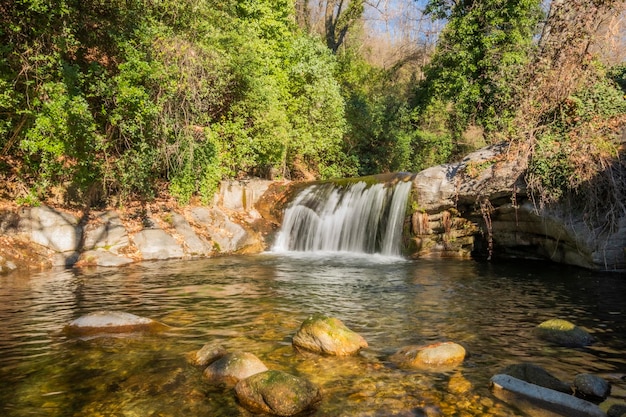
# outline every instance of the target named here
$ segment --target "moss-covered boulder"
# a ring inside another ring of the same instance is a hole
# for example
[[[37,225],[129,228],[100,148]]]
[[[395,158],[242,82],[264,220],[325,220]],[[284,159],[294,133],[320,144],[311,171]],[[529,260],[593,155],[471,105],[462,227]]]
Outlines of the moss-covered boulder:
[[[430,370],[436,371],[453,368],[463,362],[466,355],[466,351],[464,347],[454,342],[442,342],[424,346],[414,345],[406,346],[400,349],[390,358],[393,363],[402,368],[408,368]]]
[[[281,416],[292,416],[315,407],[322,398],[318,387],[308,380],[281,371],[272,370],[259,373],[238,382],[234,389],[238,400],[242,406],[255,413],[263,413]]]
[[[346,327],[341,320],[321,314],[315,314],[304,321],[299,329],[294,336],[292,342],[295,347],[318,353],[339,356],[348,356],[357,353],[360,349],[368,347],[366,340],[360,335]]]
[[[587,331],[566,320],[558,319],[550,319],[539,324],[535,329],[535,333],[539,338],[564,347],[582,347],[590,345],[594,342],[594,338]]]
[[[211,383],[215,384],[219,384],[223,383],[229,385],[234,385],[239,381],[261,372],[269,370],[262,361],[252,353],[244,352],[233,352],[226,354],[210,364],[205,370],[203,374],[206,379]]]

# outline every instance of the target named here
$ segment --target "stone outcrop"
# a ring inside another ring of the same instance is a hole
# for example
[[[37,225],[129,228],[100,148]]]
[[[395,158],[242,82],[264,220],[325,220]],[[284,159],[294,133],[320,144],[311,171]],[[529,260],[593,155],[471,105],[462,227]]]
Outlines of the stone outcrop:
[[[293,337],[292,342],[295,347],[318,353],[337,356],[346,356],[356,354],[360,349],[368,347],[366,340],[360,335],[346,327],[340,319],[319,314],[316,314],[306,319]]]
[[[144,260],[184,259],[234,253],[259,252],[266,249],[265,234],[255,229],[271,230],[274,226],[267,226],[253,207],[272,183],[263,179],[238,182],[230,181],[223,183],[215,205],[210,207],[196,206],[172,209],[162,208],[135,212],[111,210],[96,212],[73,213],[46,206],[28,207],[0,212],[0,235],[4,249],[0,249],[0,274],[8,273],[16,269],[31,269],[35,266],[42,268],[50,266],[96,266],[117,267]]]
[[[508,154],[509,148],[504,144],[485,148],[470,154],[458,163],[435,166],[418,173],[414,179],[413,209],[411,214],[411,233],[408,237],[407,254],[414,257],[439,257],[443,256],[466,257],[477,254],[486,257],[541,259],[592,269],[621,271],[626,269],[626,217],[618,218],[611,228],[591,227],[585,213],[577,212],[569,207],[557,205],[539,210],[528,195],[523,176],[525,166],[518,162],[525,160]]]

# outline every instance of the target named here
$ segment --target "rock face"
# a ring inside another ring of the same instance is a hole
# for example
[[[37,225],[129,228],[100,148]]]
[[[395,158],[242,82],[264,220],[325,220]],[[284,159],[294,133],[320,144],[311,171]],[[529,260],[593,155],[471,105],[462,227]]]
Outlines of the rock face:
[[[523,176],[525,166],[518,161],[525,158],[509,157],[507,144],[488,147],[470,154],[458,163],[435,166],[418,173],[414,179],[413,211],[411,215],[411,230],[406,250],[409,255],[415,257],[440,257],[444,256],[465,257],[475,254],[488,257],[544,259],[591,269],[620,271],[626,269],[626,217],[620,217],[608,228],[590,228],[584,213],[579,213],[566,206],[556,206],[539,211],[528,196]]]
[[[5,274],[17,269],[45,268],[52,266],[99,266],[116,267],[143,260],[181,259],[237,252],[260,252],[266,249],[264,238],[256,229],[271,230],[277,226],[274,221],[265,222],[254,207],[264,192],[271,185],[270,181],[250,180],[241,182],[230,181],[222,183],[215,206],[176,208],[179,212],[158,205],[154,213],[144,208],[136,212],[109,210],[101,212],[85,212],[80,216],[45,206],[17,208],[0,212],[0,274]],[[26,256],[25,252],[37,256],[36,261],[29,261],[35,256]]]
[[[411,368],[437,371],[449,369],[459,365],[464,361],[466,354],[466,350],[459,344],[452,342],[445,342],[441,343],[437,343],[425,346],[420,346],[414,345],[403,347],[390,358],[393,363],[402,368]]]
[[[312,408],[321,400],[319,388],[306,379],[297,377],[281,371],[272,370],[256,374],[237,383],[235,390],[238,401],[246,408],[255,413],[263,413],[281,416],[292,416]]]
[[[594,339],[588,332],[568,321],[560,319],[551,319],[543,322],[535,328],[535,333],[542,339],[561,346],[570,347],[582,347],[587,346],[593,343]]]
[[[247,378],[257,373],[267,371],[268,369],[263,362],[252,353],[244,352],[232,352],[225,355],[214,361],[205,369],[204,374],[208,381],[215,384],[223,383],[235,385],[240,380]]]
[[[508,375],[500,374],[491,378],[491,389],[495,396],[504,401],[520,409],[532,417],[606,417],[606,415],[599,407],[592,403],[567,394],[531,384]]]
[[[299,329],[293,337],[293,345],[298,348],[302,348],[313,352],[339,356],[346,356],[355,354],[361,349],[369,346],[363,337],[349,329],[338,319],[320,314],[315,314],[304,321]]]
[[[82,335],[86,335],[100,333],[122,333],[142,331],[157,331],[166,330],[168,326],[148,318],[138,316],[130,313],[115,311],[98,311],[82,316],[68,324],[66,329],[69,333]]]

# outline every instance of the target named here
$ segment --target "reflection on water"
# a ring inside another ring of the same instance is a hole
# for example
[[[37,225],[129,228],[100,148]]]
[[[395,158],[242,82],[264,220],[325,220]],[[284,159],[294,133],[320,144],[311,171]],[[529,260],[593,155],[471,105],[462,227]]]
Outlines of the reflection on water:
[[[229,349],[246,350],[258,355],[271,369],[278,369],[309,378],[321,387],[324,398],[315,416],[402,416],[419,415],[508,416],[517,414],[489,394],[488,379],[504,366],[522,361],[532,361],[568,382],[580,371],[604,376],[613,383],[613,400],[625,402],[626,388],[626,279],[620,275],[601,274],[545,264],[488,264],[452,261],[412,261],[368,255],[364,257],[317,254],[313,256],[268,254],[181,262],[149,263],[118,269],[48,272],[30,276],[13,274],[0,280],[0,416],[247,416],[252,415],[238,406],[230,388],[210,386],[202,378],[201,371],[186,363],[185,354],[215,340]],[[334,316],[365,337],[370,346],[356,357],[337,358],[298,354],[291,348],[291,338],[303,320],[316,311]],[[140,334],[84,340],[65,336],[63,326],[81,315],[100,310],[119,310],[159,320],[173,327],[165,335]],[[471,356],[454,372],[440,374],[394,369],[387,357],[404,345],[450,340],[464,345]],[[552,316],[570,320],[592,332],[599,342],[585,350],[555,347],[533,338],[532,328]]]

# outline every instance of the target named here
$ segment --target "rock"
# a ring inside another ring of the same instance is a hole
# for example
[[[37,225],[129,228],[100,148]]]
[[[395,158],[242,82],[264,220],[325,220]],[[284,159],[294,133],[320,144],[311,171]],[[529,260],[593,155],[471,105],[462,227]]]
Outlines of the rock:
[[[560,319],[551,319],[543,322],[535,328],[535,333],[542,339],[556,344],[561,346],[570,347],[582,347],[587,346],[593,343],[594,339],[588,332],[568,321]]]
[[[413,345],[407,346],[400,349],[390,359],[393,363],[402,368],[409,368],[431,370],[435,371],[449,369],[461,364],[465,360],[466,350],[460,345],[453,342],[445,342],[441,343],[437,343],[425,346]]]
[[[117,212],[113,211],[108,211],[97,215],[96,224],[90,224],[85,228],[84,245],[84,250],[104,249],[113,253],[118,254],[120,249],[128,246],[130,242],[127,231],[122,222]]]
[[[142,331],[161,331],[170,327],[148,318],[138,316],[130,313],[115,311],[98,311],[80,317],[69,324],[65,329],[70,333],[84,335],[99,333],[122,333]]]
[[[247,409],[255,413],[263,413],[281,416],[292,416],[314,407],[322,398],[318,387],[306,379],[297,377],[281,371],[270,370],[262,373],[258,373],[237,383],[235,390],[238,401]]]
[[[153,228],[155,229],[144,229],[137,233],[133,238],[134,243],[144,260],[162,260],[176,258],[182,258],[184,254],[182,247],[178,244],[174,238],[161,229]]]
[[[499,372],[502,374],[506,374],[535,385],[569,394],[572,394],[573,392],[569,384],[563,382],[539,366],[529,363],[521,363],[517,364],[511,365]]]
[[[258,179],[249,179],[245,180],[230,180],[220,182],[219,193],[219,200],[220,205],[227,209],[242,212],[248,212],[252,210],[255,204],[266,191],[273,181]]]
[[[490,387],[496,397],[520,409],[532,417],[606,417],[606,415],[597,405],[570,395],[526,382],[508,375],[498,374],[491,378]]]
[[[19,226],[19,230],[29,236],[32,241],[57,252],[69,252],[76,251],[79,247],[82,237],[82,228],[79,224],[79,219],[69,214],[55,210],[46,206],[22,208]]]
[[[214,243],[214,249],[223,253],[237,252],[249,245],[254,244],[253,239],[243,227],[232,221],[221,211],[213,208],[211,209],[203,207],[195,207],[191,209],[191,213],[193,220],[204,226]]]
[[[225,356],[227,352],[223,346],[219,344],[213,342],[209,342],[204,345],[201,349],[189,355],[189,361],[193,364],[197,366],[206,366]]]
[[[368,347],[366,340],[362,336],[347,328],[339,319],[319,314],[315,314],[304,321],[294,336],[292,342],[295,347],[305,349],[313,352],[339,356],[346,356],[356,354],[360,349]]]
[[[171,213],[172,223],[177,233],[182,236],[184,245],[187,249],[187,254],[194,256],[202,256],[210,254],[211,250],[211,247],[197,235],[193,229],[184,217],[177,213]]]
[[[135,261],[131,259],[123,256],[120,256],[100,248],[99,250],[92,250],[84,252],[81,254],[77,264],[83,265],[90,265],[106,267],[117,267],[129,264]]]
[[[222,383],[231,384],[235,384],[240,380],[244,379],[261,372],[267,371],[268,369],[263,362],[251,353],[245,352],[233,352],[225,355],[210,364],[205,370],[203,374],[211,383],[217,384]]]
[[[614,404],[608,409],[607,413],[607,417],[625,417],[626,415],[626,404]]]
[[[607,381],[600,377],[593,375],[584,373],[576,375],[573,382],[575,394],[576,396],[595,403],[599,403],[605,400],[609,395],[611,391],[611,386]]]

